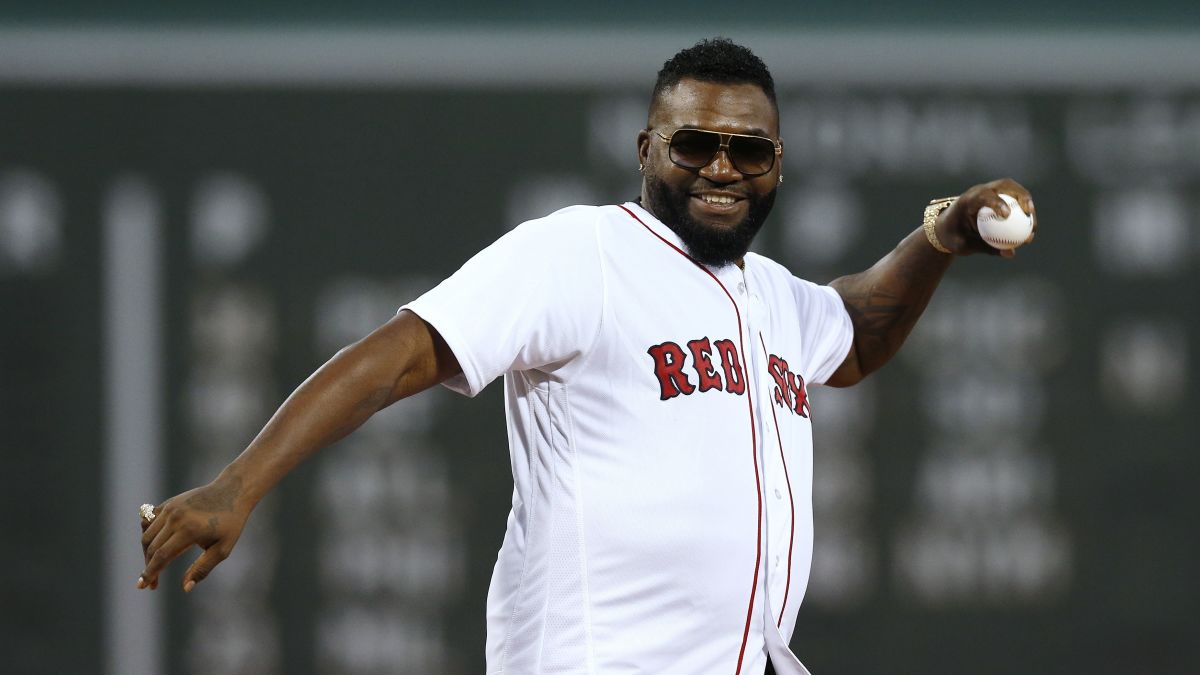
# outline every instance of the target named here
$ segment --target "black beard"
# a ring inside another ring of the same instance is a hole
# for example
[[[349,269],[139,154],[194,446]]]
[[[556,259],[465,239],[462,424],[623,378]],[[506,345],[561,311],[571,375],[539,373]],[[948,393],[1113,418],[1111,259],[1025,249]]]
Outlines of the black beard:
[[[715,267],[727,265],[743,258],[772,208],[776,194],[776,189],[763,196],[748,196],[749,208],[746,218],[731,229],[719,228],[699,222],[692,218],[688,211],[689,194],[673,190],[657,177],[646,175],[647,195],[651,204],[644,205],[658,218],[681,238],[689,254],[700,263]]]

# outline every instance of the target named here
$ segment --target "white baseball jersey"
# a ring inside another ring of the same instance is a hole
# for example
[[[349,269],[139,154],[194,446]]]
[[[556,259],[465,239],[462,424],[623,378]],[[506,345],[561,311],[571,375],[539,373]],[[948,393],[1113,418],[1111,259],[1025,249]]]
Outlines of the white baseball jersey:
[[[637,204],[571,208],[521,225],[478,254],[444,282],[406,307],[435,327],[456,355],[463,371],[446,386],[472,396],[503,373],[514,488],[512,508],[487,597],[487,673],[530,674],[553,673],[762,674],[769,656],[780,674],[808,673],[787,647],[806,586],[811,562],[812,415],[806,387],[826,381],[847,355],[853,334],[850,320],[836,291],[801,280],[765,257],[747,254],[744,266],[706,267],[691,260],[677,236]]]

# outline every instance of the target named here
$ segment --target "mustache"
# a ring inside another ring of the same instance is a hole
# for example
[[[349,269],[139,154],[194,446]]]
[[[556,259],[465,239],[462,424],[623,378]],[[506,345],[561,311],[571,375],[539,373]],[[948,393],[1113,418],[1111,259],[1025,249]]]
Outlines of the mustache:
[[[706,178],[700,177],[698,184],[694,185],[688,193],[693,195],[705,192],[717,192],[732,195],[744,199],[749,199],[753,197],[748,189],[733,187],[738,184],[726,184],[716,183]]]

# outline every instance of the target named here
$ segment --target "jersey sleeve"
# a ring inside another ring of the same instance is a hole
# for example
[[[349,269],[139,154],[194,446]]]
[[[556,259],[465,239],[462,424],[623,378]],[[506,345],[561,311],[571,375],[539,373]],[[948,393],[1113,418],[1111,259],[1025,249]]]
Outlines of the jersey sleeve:
[[[841,297],[832,287],[819,285],[793,276],[793,292],[796,298],[801,321],[802,341],[805,346],[802,370],[811,384],[824,384],[844,361],[850,349],[854,336],[853,325]]]
[[[554,370],[587,353],[597,338],[603,311],[604,290],[596,232],[596,209],[578,207],[521,224],[466,262],[459,270],[431,290],[400,309],[412,311],[435,328],[458,359],[463,373],[444,383],[450,389],[469,396],[476,396],[488,383],[506,372],[534,369]]]

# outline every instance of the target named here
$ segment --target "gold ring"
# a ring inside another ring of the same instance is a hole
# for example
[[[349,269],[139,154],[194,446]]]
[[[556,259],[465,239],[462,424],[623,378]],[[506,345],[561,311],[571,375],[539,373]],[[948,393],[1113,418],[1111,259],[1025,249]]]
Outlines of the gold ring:
[[[154,505],[146,503],[139,506],[139,512],[142,519],[149,523],[153,522],[156,516],[154,509]]]

